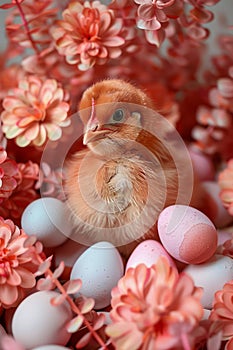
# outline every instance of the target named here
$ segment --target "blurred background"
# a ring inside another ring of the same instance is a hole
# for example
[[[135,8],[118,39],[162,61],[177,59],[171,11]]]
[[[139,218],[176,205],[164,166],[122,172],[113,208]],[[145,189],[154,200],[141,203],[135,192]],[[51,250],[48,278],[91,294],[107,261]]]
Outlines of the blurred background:
[[[214,20],[210,24],[206,25],[211,31],[211,35],[207,40],[209,45],[209,49],[208,54],[206,57],[206,61],[208,64],[208,56],[219,51],[216,44],[216,39],[218,34],[226,32],[227,25],[233,25],[232,17],[233,13],[233,0],[220,0],[215,6],[211,6],[211,11],[214,12],[215,16]],[[1,51],[5,49],[7,40],[6,38],[5,27],[4,23],[7,12],[6,10],[0,10],[0,49]],[[9,0],[0,0],[0,5],[11,1]],[[109,3],[109,0],[102,1],[102,3]]]

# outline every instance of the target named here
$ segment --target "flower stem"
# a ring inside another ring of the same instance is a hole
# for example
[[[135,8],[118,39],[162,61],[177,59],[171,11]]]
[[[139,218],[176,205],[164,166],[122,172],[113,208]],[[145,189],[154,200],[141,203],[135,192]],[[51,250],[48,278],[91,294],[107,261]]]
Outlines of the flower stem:
[[[59,281],[58,279],[54,279],[53,277],[53,273],[49,268],[47,271],[48,274],[52,279],[57,288],[58,288],[63,295],[65,295],[66,299],[70,306],[73,311],[78,315],[82,315],[82,314],[78,307],[73,300],[67,293],[65,289]],[[101,347],[101,349],[106,350],[108,349],[106,345],[102,339],[98,334],[93,328],[84,315],[84,323],[87,328],[92,335],[96,340]],[[44,260],[39,256],[37,256],[38,259],[40,263],[43,263]]]
[[[15,0],[15,2],[17,6],[25,28],[28,38],[31,43],[32,47],[36,53],[38,56],[40,52],[39,51],[31,35],[27,20],[24,13],[21,5],[19,1],[20,0]]]
[[[186,333],[181,333],[181,339],[183,347],[184,350],[192,350],[190,344]]]

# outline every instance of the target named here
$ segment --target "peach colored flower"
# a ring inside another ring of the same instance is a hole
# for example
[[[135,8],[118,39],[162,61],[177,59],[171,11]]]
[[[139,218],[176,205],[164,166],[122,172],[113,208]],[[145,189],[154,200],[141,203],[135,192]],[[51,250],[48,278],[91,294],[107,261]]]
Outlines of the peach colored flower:
[[[120,36],[122,27],[122,20],[119,18],[115,18],[114,12],[98,1],[92,1],[94,2],[85,1],[83,5],[77,1],[69,4],[68,8],[63,13],[63,20],[58,21],[58,26],[53,27],[51,32],[56,44],[59,53],[66,56],[66,59],[69,64],[77,64],[80,70],[86,70],[95,65],[96,64],[104,64],[110,59],[116,59],[121,55],[122,51],[120,47],[124,44],[125,40]]]
[[[223,340],[227,340],[232,339],[233,335],[233,281],[230,281],[224,285],[222,290],[216,292],[213,304],[213,308],[209,318],[212,321],[217,321],[221,322],[222,328],[222,336]],[[231,348],[232,346],[232,340],[231,342]]]
[[[137,27],[141,29],[145,30],[145,34],[146,38],[149,43],[154,44],[158,46],[162,43],[166,36],[166,29],[169,23],[169,19],[173,19],[179,17],[183,11],[183,0],[134,0],[135,3],[139,5],[137,13],[138,14]]]
[[[39,197],[39,193],[37,193],[36,188],[36,183],[39,178],[39,168],[38,164],[30,161],[26,163],[18,163],[17,166],[18,171],[14,178],[15,178],[16,182],[16,186],[9,196],[9,197],[4,200],[3,204],[0,208],[0,215],[4,218],[9,218],[13,219],[16,224],[20,225],[21,216],[25,208],[33,201]]]
[[[32,144],[38,146],[42,146],[48,139],[52,140],[56,140],[60,138],[62,134],[61,128],[70,124],[70,120],[66,117],[69,109],[69,104],[65,102],[66,98],[65,93],[56,80],[50,79],[44,79],[31,75],[19,82],[19,87],[12,90],[10,94],[3,100],[3,104],[4,110],[2,114],[3,131],[8,139],[13,139],[14,137],[18,146],[23,147]]]
[[[221,190],[220,191],[220,197],[222,201],[224,206],[227,208],[229,213],[233,216],[233,159],[232,159],[228,161],[226,168],[222,171],[220,173],[218,178],[218,182]]]
[[[7,158],[7,153],[4,148],[3,149],[0,145],[0,203],[1,203],[12,194],[12,191],[16,188],[17,184],[15,177],[16,176],[18,172],[18,168],[16,163],[14,160]]]
[[[200,302],[201,294],[201,289],[195,287],[190,277],[184,274],[179,275],[175,268],[170,267],[166,259],[162,258],[149,269],[143,264],[138,265],[137,267],[128,269],[124,277],[120,279],[117,286],[112,291],[112,310],[110,314],[113,323],[106,327],[106,332],[111,338],[117,349],[129,349],[133,350],[140,349],[174,349],[177,347],[182,347],[182,338],[187,337],[190,332],[197,326],[203,314],[203,310]]]
[[[65,197],[62,191],[62,184],[64,179],[64,175],[62,171],[62,169],[57,169],[53,170],[47,163],[43,162],[41,164],[39,175],[39,180],[35,183],[35,188],[40,190],[42,196],[47,196],[54,197],[60,200],[64,200],[66,198]]]
[[[36,283],[34,275],[35,266],[34,251],[34,246],[24,247],[24,244],[28,236],[26,235],[24,231],[19,229],[11,220],[5,220],[0,217],[0,305],[6,308],[11,307],[17,304],[23,296],[25,289],[34,287]]]

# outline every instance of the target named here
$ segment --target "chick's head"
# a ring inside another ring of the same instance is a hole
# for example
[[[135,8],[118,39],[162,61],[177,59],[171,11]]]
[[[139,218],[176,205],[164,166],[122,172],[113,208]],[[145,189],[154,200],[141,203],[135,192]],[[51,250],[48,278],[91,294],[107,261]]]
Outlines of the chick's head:
[[[152,108],[152,102],[143,91],[124,81],[116,79],[105,80],[95,84],[85,91],[80,102],[79,109],[80,117],[84,125],[84,134],[83,143],[88,146],[91,151],[101,156],[106,156],[113,153],[122,154],[126,148],[130,147],[131,143],[136,140],[143,126],[143,116],[145,108]]]

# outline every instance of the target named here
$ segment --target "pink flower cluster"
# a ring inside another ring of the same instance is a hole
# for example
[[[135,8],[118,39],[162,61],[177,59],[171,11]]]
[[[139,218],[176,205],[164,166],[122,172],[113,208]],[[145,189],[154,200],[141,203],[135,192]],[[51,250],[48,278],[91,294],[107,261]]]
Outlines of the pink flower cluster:
[[[34,257],[36,253],[36,248],[33,246],[26,247],[25,243],[28,238],[24,231],[19,229],[11,220],[4,220],[0,217],[0,305],[7,308],[16,306],[24,296],[25,291],[30,289],[36,285],[36,280],[34,274],[39,264]]]
[[[170,267],[166,259],[161,259],[149,269],[143,264],[138,265],[137,267],[128,269],[124,277],[118,282],[118,286],[112,290],[112,309],[110,313],[113,323],[107,327],[107,333],[113,340],[116,349],[176,349],[181,348],[184,341],[190,338],[193,331],[198,325],[203,315],[203,309],[200,302],[202,292],[200,288],[195,287],[191,278],[184,274],[178,275],[176,269]]]

